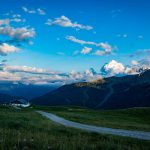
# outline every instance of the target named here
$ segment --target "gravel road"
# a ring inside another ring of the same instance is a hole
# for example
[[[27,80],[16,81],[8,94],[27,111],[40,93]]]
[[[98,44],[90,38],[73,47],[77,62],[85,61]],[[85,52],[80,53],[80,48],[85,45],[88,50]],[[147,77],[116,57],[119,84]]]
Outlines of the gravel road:
[[[150,132],[138,131],[133,131],[120,129],[116,129],[103,127],[98,127],[96,126],[83,124],[67,120],[61,117],[58,117],[58,116],[51,113],[49,113],[42,111],[37,111],[37,112],[53,121],[62,125],[67,126],[65,127],[69,127],[85,130],[89,132],[93,132],[105,134],[109,134],[121,136],[135,138],[145,140],[150,140]]]

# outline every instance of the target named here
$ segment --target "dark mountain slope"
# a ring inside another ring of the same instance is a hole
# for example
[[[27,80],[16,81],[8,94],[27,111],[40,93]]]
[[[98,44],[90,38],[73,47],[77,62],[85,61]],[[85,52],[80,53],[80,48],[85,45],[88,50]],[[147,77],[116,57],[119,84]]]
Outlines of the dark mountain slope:
[[[92,108],[118,108],[139,107],[143,107],[150,106],[150,69],[139,75],[131,75],[120,77],[113,77],[107,78],[93,82],[87,82],[79,83],[68,85],[63,86],[59,88],[58,89],[38,98],[32,100],[33,104],[46,105],[73,105],[84,106]]]
[[[19,96],[19,97],[22,96],[28,99],[32,99],[36,97],[38,97],[42,95],[48,93],[46,92],[51,92],[53,90],[57,88],[57,87],[52,86],[34,85],[19,84],[5,83],[0,83],[0,93],[4,93],[5,94]]]
[[[0,93],[0,104],[11,103],[9,102],[16,100],[14,99],[19,99],[23,97],[10,96],[12,95],[4,94]]]

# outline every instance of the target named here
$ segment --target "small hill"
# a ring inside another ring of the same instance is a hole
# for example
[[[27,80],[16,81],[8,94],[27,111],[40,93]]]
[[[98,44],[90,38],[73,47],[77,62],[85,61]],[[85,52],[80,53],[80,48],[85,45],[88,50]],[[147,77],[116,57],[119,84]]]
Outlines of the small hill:
[[[120,108],[139,107],[145,107],[150,106],[150,70],[148,70],[140,74],[134,75],[129,75],[121,77],[112,77],[106,78],[92,82],[74,83],[76,84],[65,85],[57,89],[42,96],[32,100],[33,104],[44,105],[72,105],[81,106],[99,109],[99,108],[112,109]]]

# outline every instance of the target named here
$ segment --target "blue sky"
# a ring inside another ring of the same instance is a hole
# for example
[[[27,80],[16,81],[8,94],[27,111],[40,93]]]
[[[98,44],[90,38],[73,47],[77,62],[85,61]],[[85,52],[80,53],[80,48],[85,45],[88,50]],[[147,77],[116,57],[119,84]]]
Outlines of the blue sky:
[[[92,67],[98,72],[105,63],[108,63],[114,60],[121,63],[125,66],[131,64],[131,61],[139,61],[145,59],[149,59],[150,39],[150,0],[88,0],[84,1],[78,0],[30,0],[0,0],[0,20],[11,19],[13,15],[19,14],[19,18],[23,20],[19,21],[10,21],[9,25],[4,24],[0,26],[9,26],[15,29],[24,27],[29,30],[34,29],[35,34],[20,40],[20,39],[16,41],[20,44],[12,43],[10,44],[20,49],[16,51],[8,53],[1,52],[0,60],[7,60],[7,64],[14,66],[27,66],[65,72],[70,72],[74,70],[82,72]],[[7,38],[17,40],[10,34],[0,32],[1,50],[4,49],[3,43],[6,42]],[[62,18],[68,19],[67,25],[62,25]],[[66,37],[74,37],[75,40],[69,39]],[[50,23],[48,25],[48,19],[50,19]],[[59,20],[61,23],[55,22]],[[29,44],[32,40],[33,44]],[[16,20],[17,16],[14,17]]]

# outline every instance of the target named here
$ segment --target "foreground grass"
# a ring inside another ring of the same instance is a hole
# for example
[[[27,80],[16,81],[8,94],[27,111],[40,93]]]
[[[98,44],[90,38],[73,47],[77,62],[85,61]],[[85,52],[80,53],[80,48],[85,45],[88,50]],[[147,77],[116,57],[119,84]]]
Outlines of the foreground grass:
[[[35,108],[44,110],[50,112],[51,112],[67,119],[70,120],[82,123],[84,123],[99,126],[109,127],[114,128],[126,129],[133,130],[150,131],[150,108],[134,108],[130,109],[114,110],[100,110],[98,111],[84,108],[76,107],[47,107],[35,106]]]
[[[96,150],[100,149],[105,150],[142,150],[148,150],[150,147],[150,142],[148,141],[139,140],[128,138],[119,137],[107,135],[102,135],[94,133],[89,133],[82,131],[64,127],[65,126],[58,125],[43,117],[32,110],[16,110],[12,108],[4,107],[0,107],[0,150],[26,150],[46,150],[51,147],[52,150]]]

